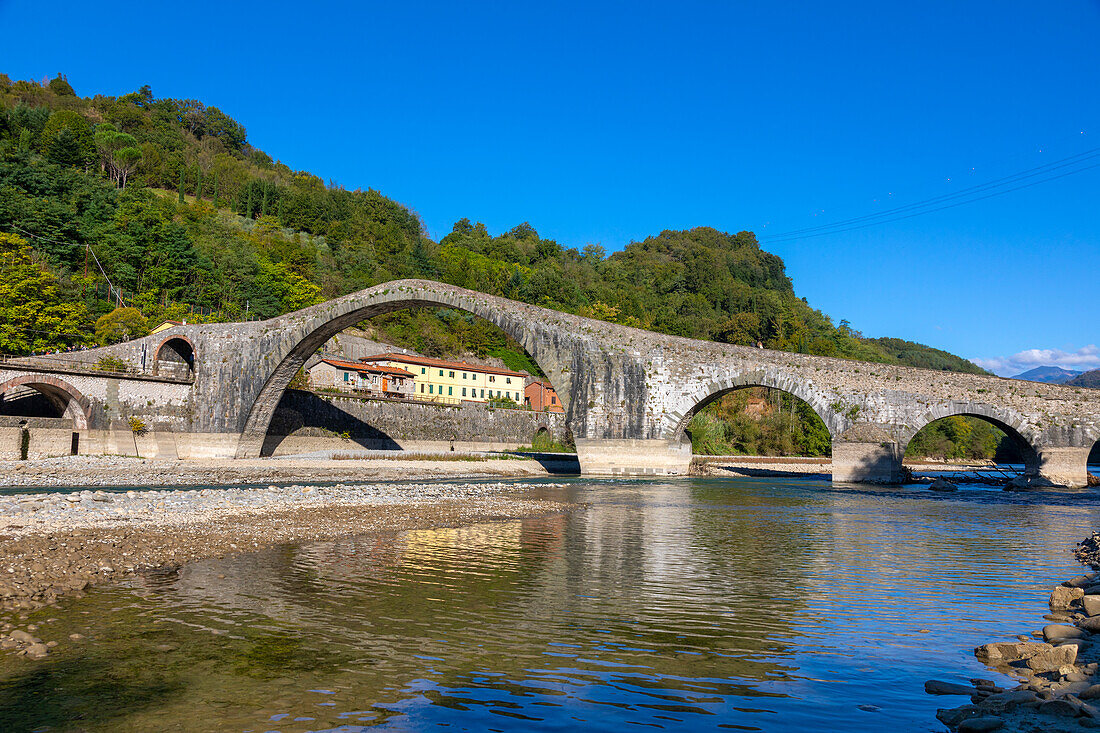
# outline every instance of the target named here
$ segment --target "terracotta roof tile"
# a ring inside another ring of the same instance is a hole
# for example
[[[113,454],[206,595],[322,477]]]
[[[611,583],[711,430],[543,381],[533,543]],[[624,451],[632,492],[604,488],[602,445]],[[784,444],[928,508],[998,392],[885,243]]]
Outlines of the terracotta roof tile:
[[[485,373],[526,378],[527,374],[508,370],[461,362],[450,361],[415,355],[392,353],[385,353],[361,358],[360,362],[383,361],[396,361],[430,367],[465,370],[463,371]]]
[[[336,367],[350,371],[365,372],[382,373],[405,377],[414,377],[412,373],[400,368],[346,361],[327,357],[322,357],[322,361]]]

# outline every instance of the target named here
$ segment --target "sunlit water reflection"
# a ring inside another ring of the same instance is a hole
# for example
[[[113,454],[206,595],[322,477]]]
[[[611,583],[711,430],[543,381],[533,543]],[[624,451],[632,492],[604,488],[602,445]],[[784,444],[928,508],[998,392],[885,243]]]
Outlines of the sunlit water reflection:
[[[992,675],[971,656],[974,645],[1036,629],[1051,585],[1074,572],[1071,545],[1097,525],[1100,507],[1095,492],[1016,494],[977,488],[943,496],[919,489],[834,489],[827,482],[758,480],[578,481],[563,489],[546,488],[538,496],[591,503],[587,508],[536,519],[292,546],[189,566],[177,575],[142,578],[35,615],[58,618],[44,639],[84,633],[87,641],[63,644],[41,663],[0,656],[0,730],[220,731],[391,730],[623,730],[632,725],[675,730],[941,730],[934,710],[951,702],[924,695],[922,681]]]

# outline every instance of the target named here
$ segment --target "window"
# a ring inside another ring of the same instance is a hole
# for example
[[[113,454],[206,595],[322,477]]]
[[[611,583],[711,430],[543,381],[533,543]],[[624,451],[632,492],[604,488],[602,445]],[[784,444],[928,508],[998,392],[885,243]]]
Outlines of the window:
[[[488,380],[490,382],[495,382],[495,375],[489,375]]]
[[[550,397],[550,401],[552,405],[555,404],[556,404],[556,395],[553,395],[553,393]]]
[[[345,382],[348,382],[349,380],[349,373],[345,372],[343,374],[343,378]]]
[[[506,379],[506,383],[509,384],[511,384],[512,381],[510,377],[507,377]]]
[[[462,379],[467,379],[467,374],[466,372],[462,372]]]
[[[421,368],[421,373],[424,374],[426,374],[426,368],[424,367]]]
[[[434,386],[429,384],[428,387],[428,392],[429,394],[433,394]]]
[[[453,387],[448,387],[448,396],[452,396],[453,394]]]
[[[483,398],[485,397],[485,391],[483,388],[480,392],[480,397]]]
[[[444,372],[443,370],[439,370],[439,376],[442,377],[444,376]]]
[[[424,390],[425,385],[421,383],[420,388],[420,392],[423,393],[424,393],[425,389]]]
[[[454,378],[455,374],[455,372],[453,371],[449,371],[448,376],[450,378]]]
[[[462,395],[464,398],[467,394],[467,388],[463,387],[462,390]]]

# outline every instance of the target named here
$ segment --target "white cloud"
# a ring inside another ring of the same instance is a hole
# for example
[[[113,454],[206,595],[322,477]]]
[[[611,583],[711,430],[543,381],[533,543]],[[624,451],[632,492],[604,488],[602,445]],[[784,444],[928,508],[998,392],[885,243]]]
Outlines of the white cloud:
[[[1071,370],[1084,371],[1100,368],[1100,348],[1094,343],[1069,353],[1059,349],[1042,349],[1034,348],[1025,350],[1008,357],[997,357],[986,359],[977,358],[971,360],[982,367],[1002,376],[1012,376],[1039,366],[1056,366]]]

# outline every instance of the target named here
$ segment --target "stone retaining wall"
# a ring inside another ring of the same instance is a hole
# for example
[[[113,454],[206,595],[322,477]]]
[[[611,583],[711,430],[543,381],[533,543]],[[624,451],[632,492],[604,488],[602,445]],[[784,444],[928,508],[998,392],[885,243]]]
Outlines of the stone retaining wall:
[[[73,447],[73,437],[76,433],[72,420],[63,418],[21,417],[0,416],[0,460],[17,460],[23,457],[24,431],[27,435],[27,460],[70,455]]]
[[[439,405],[393,400],[371,399],[288,390],[280,401],[264,444],[264,455],[278,455],[316,450],[367,449],[396,449],[442,451],[457,450],[509,450],[531,443],[539,429],[546,429],[556,441],[564,442],[568,434],[563,413],[541,413],[525,410],[493,408],[481,403],[463,403],[459,405]]]

